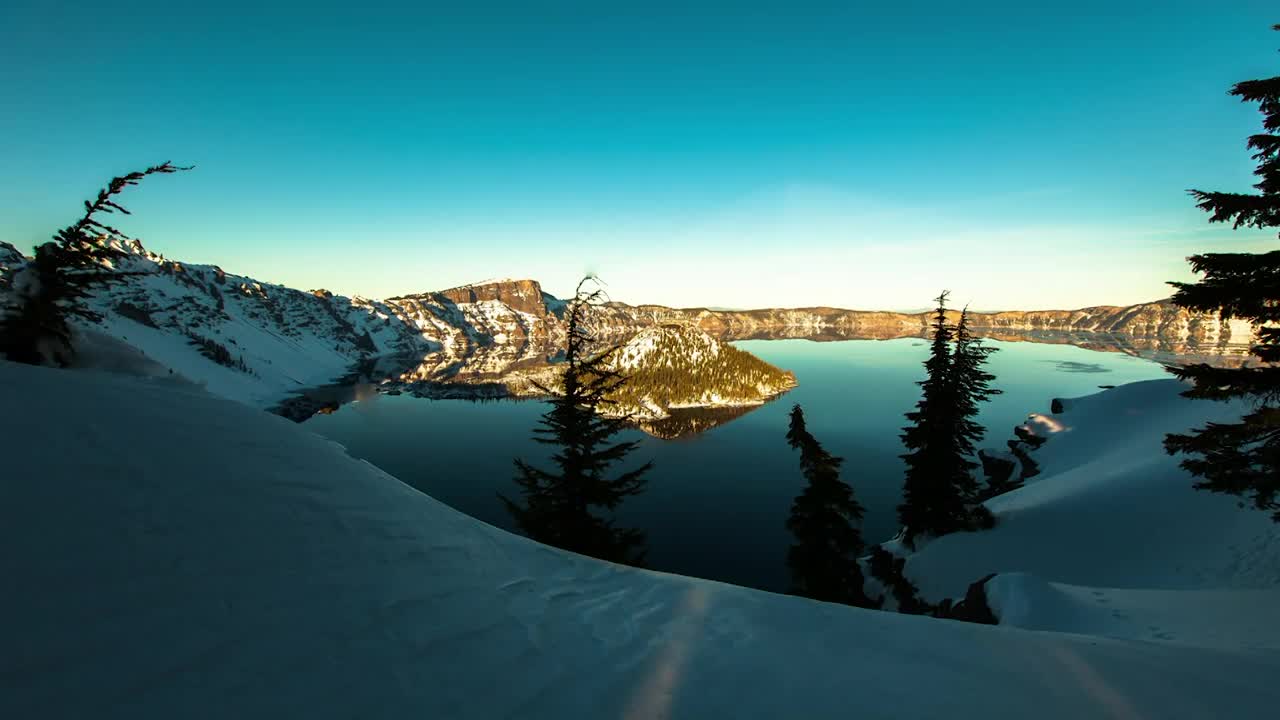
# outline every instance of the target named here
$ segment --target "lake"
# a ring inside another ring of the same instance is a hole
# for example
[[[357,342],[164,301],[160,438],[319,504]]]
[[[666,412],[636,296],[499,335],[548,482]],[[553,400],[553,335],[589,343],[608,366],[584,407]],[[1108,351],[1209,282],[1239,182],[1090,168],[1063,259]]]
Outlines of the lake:
[[[785,556],[792,539],[785,526],[793,498],[804,488],[797,455],[785,442],[790,407],[799,402],[804,408],[809,429],[829,451],[846,459],[843,476],[867,510],[862,534],[869,543],[894,536],[903,472],[899,434],[904,414],[914,406],[928,348],[924,340],[911,338],[880,341],[749,340],[733,344],[797,375],[799,386],[784,396],[700,434],[667,441],[632,429],[621,436],[641,442],[628,465],[653,460],[646,493],[626,500],[616,515],[618,526],[643,528],[647,535],[650,568],[776,591],[787,588]],[[544,467],[550,449],[531,440],[531,432],[547,405],[535,400],[482,402],[364,394],[363,399],[306,421],[305,426],[344,445],[353,456],[367,460],[410,485],[480,520],[511,530],[513,522],[496,495],[501,492],[517,499],[512,460],[517,457]],[[980,420],[989,430],[982,447],[1005,447],[1014,427],[1032,412],[1048,412],[1051,399],[1098,393],[1100,386],[1167,377],[1161,365],[1120,353],[1098,352],[1067,345],[988,341],[997,349],[988,365],[1003,393],[984,406]]]

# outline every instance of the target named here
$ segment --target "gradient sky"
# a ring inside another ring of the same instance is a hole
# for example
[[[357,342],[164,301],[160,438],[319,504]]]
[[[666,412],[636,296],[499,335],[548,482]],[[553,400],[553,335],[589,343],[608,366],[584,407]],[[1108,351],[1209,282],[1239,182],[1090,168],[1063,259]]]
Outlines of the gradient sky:
[[[583,272],[597,272],[619,301],[735,307],[830,305],[874,309],[923,308],[942,286],[976,308],[1056,308],[1146,301],[1169,295],[1165,280],[1190,278],[1182,258],[1193,252],[1272,249],[1275,235],[1210,227],[1185,194],[1187,188],[1246,191],[1253,180],[1243,138],[1259,129],[1259,113],[1224,94],[1234,81],[1280,74],[1275,2],[1063,2],[723,3],[314,3],[273,9],[268,2],[98,4],[7,0],[0,10],[0,236],[25,251],[74,218],[80,203],[111,175],[163,160],[199,166],[189,174],[153,178],[124,198],[135,214],[121,225],[159,253],[293,286],[377,297],[436,289],[497,276],[533,277],[563,297]]]

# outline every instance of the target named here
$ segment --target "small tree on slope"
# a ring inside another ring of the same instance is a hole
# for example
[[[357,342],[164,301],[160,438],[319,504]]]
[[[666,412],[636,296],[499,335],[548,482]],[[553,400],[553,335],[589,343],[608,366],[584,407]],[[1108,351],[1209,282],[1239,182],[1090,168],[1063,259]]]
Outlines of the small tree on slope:
[[[1254,409],[1237,423],[1212,423],[1189,434],[1170,434],[1164,441],[1168,453],[1192,455],[1180,464],[1198,478],[1195,488],[1245,497],[1257,509],[1272,511],[1273,518],[1280,523],[1280,249],[1264,253],[1215,253],[1190,256],[1191,267],[1203,276],[1198,283],[1172,283],[1177,289],[1172,302],[1193,310],[1218,312],[1223,320],[1239,318],[1251,321],[1258,333],[1258,343],[1250,350],[1262,365],[1232,369],[1196,364],[1172,370],[1177,377],[1195,383],[1186,396],[1216,400],[1247,398],[1254,402]],[[1190,190],[1211,222],[1231,222],[1234,228],[1246,227],[1260,229],[1280,227],[1280,77],[1237,83],[1229,92],[1244,102],[1257,102],[1263,115],[1263,133],[1249,137],[1247,145],[1254,153],[1257,195]]]
[[[587,278],[582,281],[566,311],[567,340],[562,393],[551,393],[550,407],[535,430],[536,441],[558,448],[552,459],[557,468],[550,472],[516,459],[517,482],[525,501],[524,506],[499,495],[521,531],[535,540],[570,551],[615,562],[638,565],[644,560],[644,537],[640,530],[616,528],[608,515],[627,497],[641,493],[646,485],[645,474],[653,467],[650,462],[611,478],[608,472],[639,445],[635,441],[614,442],[610,439],[627,426],[627,417],[608,418],[599,414],[609,394],[626,381],[621,374],[607,367],[611,351],[590,353],[594,339],[584,326],[588,311],[602,298],[602,290],[586,291]]]
[[[835,602],[870,608],[879,606],[865,596],[861,571],[858,561],[864,547],[859,527],[864,510],[854,497],[853,489],[839,478],[843,459],[829,454],[807,430],[802,409],[796,404],[791,411],[787,441],[792,448],[800,450],[800,469],[808,482],[802,493],[795,498],[787,524],[796,541],[788,551],[787,562],[792,581],[791,594],[829,602]]]
[[[17,272],[9,304],[0,309],[0,356],[22,363],[67,365],[74,357],[70,323],[76,317],[93,323],[102,317],[87,306],[86,301],[92,289],[117,281],[123,276],[111,266],[125,255],[110,242],[129,239],[122,232],[96,219],[99,215],[115,212],[129,214],[127,210],[112,199],[130,185],[136,185],[148,175],[171,173],[188,169],[165,163],[112,179],[93,201],[84,201],[85,212],[79,220],[56,233],[53,240],[35,248],[34,259]]]

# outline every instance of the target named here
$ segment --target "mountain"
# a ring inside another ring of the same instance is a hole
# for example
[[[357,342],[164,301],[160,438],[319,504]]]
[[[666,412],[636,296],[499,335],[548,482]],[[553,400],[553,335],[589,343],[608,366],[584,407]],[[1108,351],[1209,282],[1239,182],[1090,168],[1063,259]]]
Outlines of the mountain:
[[[384,302],[337,296],[322,290],[306,292],[229,273],[214,265],[183,264],[148,251],[136,241],[115,244],[127,254],[116,267],[127,274],[121,282],[98,292],[90,304],[106,318],[96,330],[128,344],[155,361],[217,393],[258,405],[271,404],[295,391],[339,377],[367,358],[405,353],[421,355],[438,347]],[[20,265],[12,262],[1,275],[11,275]]]
[[[119,267],[131,274],[92,300],[105,319],[97,331],[126,343],[158,363],[220,394],[261,406],[271,406],[303,390],[335,381],[376,359],[405,358],[389,377],[423,391],[467,397],[519,395],[530,374],[541,373],[564,345],[563,301],[547,294],[535,280],[499,280],[383,300],[343,297],[321,289],[307,292],[228,273],[216,266],[175,262],[132,241],[117,246],[128,254]],[[1001,340],[1067,343],[1173,362],[1190,359],[1224,363],[1238,362],[1250,336],[1248,327],[1192,313],[1164,301],[1125,307],[1100,307],[1066,311],[975,313],[973,322],[981,334]],[[929,315],[819,308],[739,310],[684,309],[613,302],[592,313],[590,330],[606,344],[626,343],[640,331],[665,325],[697,329],[718,342],[746,339],[804,338],[812,340],[883,339],[925,336]],[[12,292],[10,279],[26,260],[12,246],[0,244],[0,293]],[[674,335],[662,344],[671,352],[692,352],[706,340],[678,341]],[[659,398],[651,379],[648,398],[656,404],[692,402],[683,394]],[[656,379],[658,369],[637,368]],[[763,394],[777,386],[765,383]]]
[[[1130,306],[1103,306],[1072,310],[1014,311],[970,314],[974,328],[986,336],[1001,339],[1049,341],[1059,338],[1086,340],[1088,336],[1109,336],[1134,341],[1138,347],[1175,355],[1190,351],[1212,352],[1223,346],[1248,344],[1252,333],[1246,322],[1221,323],[1215,315],[1192,313],[1166,300]],[[721,311],[697,308],[677,309],[653,305],[628,306],[616,303],[609,308],[624,322],[629,318],[662,321],[680,321],[692,324],[719,338],[730,340],[798,338],[819,340],[884,339],[925,336],[933,312],[913,313],[850,310],[830,307]],[[948,315],[958,320],[958,311]]]
[[[970,316],[979,335],[999,340],[1071,344],[1097,350],[1122,352],[1163,362],[1198,361],[1225,364],[1240,363],[1252,338],[1252,329],[1242,321],[1222,322],[1213,314],[1194,313],[1164,300],[1130,306],[1101,306],[1071,310],[1010,311],[974,313]],[[640,328],[666,323],[677,323],[697,328],[722,341],[795,338],[820,341],[858,339],[889,339],[926,336],[932,312],[910,313],[853,310],[828,307],[783,309],[721,310],[613,303],[603,306],[593,317],[593,329],[599,336],[619,338]],[[553,344],[564,338],[558,315],[560,305],[548,305],[548,296],[533,280],[506,280],[390,300],[413,315],[429,308],[438,315],[447,309],[457,308],[471,315],[469,333],[482,346],[490,339]],[[466,312],[466,308],[487,306],[484,313]],[[458,299],[478,298],[474,305],[459,304]],[[522,298],[518,307],[505,302],[506,298]],[[543,302],[522,299],[541,297]],[[516,315],[504,320],[502,314]]]

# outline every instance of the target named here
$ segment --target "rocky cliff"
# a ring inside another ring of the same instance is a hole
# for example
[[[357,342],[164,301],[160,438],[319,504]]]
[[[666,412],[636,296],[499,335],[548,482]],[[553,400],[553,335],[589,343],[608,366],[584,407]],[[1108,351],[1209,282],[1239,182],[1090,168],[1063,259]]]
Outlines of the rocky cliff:
[[[1073,344],[1097,350],[1118,351],[1164,361],[1195,360],[1229,363],[1242,355],[1253,334],[1247,323],[1220,321],[1216,316],[1189,312],[1165,300],[1131,306],[1103,306],[1071,310],[1010,311],[971,314],[978,334],[998,340]],[[616,338],[650,326],[673,323],[689,325],[722,340],[801,338],[812,340],[885,339],[926,336],[931,314],[864,311],[825,307],[733,311],[612,303],[602,307],[593,316],[594,330],[603,337]],[[549,298],[533,280],[502,282],[439,293],[390,300],[411,317],[450,317],[459,341],[468,340],[479,345],[514,341],[519,345],[557,344],[564,337],[558,313],[548,310],[537,312],[538,304],[509,305],[500,298],[528,299]],[[457,297],[478,297],[478,302],[458,304]]]

